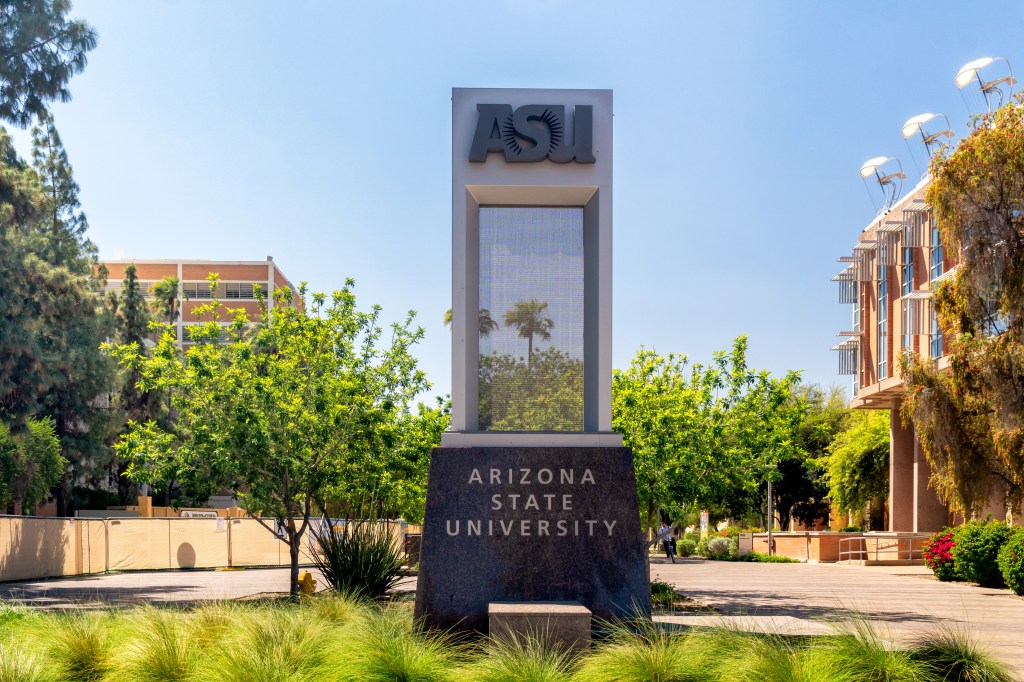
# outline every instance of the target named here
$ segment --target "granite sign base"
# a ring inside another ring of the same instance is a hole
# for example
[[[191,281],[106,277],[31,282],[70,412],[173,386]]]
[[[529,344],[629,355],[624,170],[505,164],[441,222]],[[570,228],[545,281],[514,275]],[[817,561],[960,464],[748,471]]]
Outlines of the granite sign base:
[[[596,619],[609,620],[651,615],[646,547],[641,533],[632,453],[627,447],[442,447],[433,449],[430,463],[415,612],[430,628],[487,631],[489,602],[546,601],[575,601],[590,609]]]

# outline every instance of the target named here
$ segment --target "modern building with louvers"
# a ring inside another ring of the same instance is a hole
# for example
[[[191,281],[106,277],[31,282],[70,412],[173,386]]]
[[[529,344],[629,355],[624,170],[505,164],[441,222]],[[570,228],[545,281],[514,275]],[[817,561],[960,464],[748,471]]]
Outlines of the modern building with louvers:
[[[833,279],[839,286],[839,303],[852,305],[851,325],[839,333],[840,342],[832,349],[838,353],[840,374],[852,376],[852,409],[891,409],[889,531],[936,531],[949,523],[949,512],[928,486],[930,468],[912,426],[905,426],[899,412],[904,387],[898,357],[912,351],[935,362],[940,370],[949,364],[943,353],[943,335],[938,326],[931,299],[935,286],[955,272],[955,266],[943,248],[935,222],[923,196],[929,183],[927,179],[863,229],[850,254],[839,258],[842,269]]]
[[[927,174],[908,192],[900,197],[905,174],[897,158],[875,157],[861,167],[861,177],[870,184],[877,184],[883,199],[882,209],[861,232],[850,252],[839,258],[841,269],[833,279],[839,286],[839,303],[852,305],[851,321],[832,350],[838,353],[840,374],[852,376],[852,409],[890,409],[889,532],[932,532],[955,521],[928,484],[931,472],[913,425],[905,424],[900,412],[904,390],[900,357],[911,352],[931,361],[940,372],[949,367],[944,336],[935,314],[932,297],[939,284],[955,275],[957,264],[942,245],[939,231],[925,197],[931,178]],[[953,80],[967,102],[973,96],[977,114],[1010,102],[1016,82],[1006,58],[984,58],[974,60],[962,67]],[[930,158],[943,144],[952,144],[953,135],[947,116],[928,112],[909,119],[901,128],[904,140],[921,142]],[[1000,498],[991,500],[984,512],[1004,520],[1007,514]]]

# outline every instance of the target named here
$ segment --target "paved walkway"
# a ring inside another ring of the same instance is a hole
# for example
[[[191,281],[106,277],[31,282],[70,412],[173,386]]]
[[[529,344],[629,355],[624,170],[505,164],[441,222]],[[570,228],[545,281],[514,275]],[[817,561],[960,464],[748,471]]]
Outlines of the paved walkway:
[[[1008,590],[998,590],[957,583],[944,583],[934,580],[924,567],[863,567],[828,564],[771,564],[681,559],[675,565],[656,558],[651,564],[651,576],[673,584],[685,595],[716,609],[724,616],[777,620],[784,630],[792,630],[795,622],[803,624],[794,631],[811,633],[823,623],[859,614],[874,622],[886,640],[907,645],[921,635],[943,627],[968,630],[979,643],[1024,674],[1024,597],[1017,597]],[[684,623],[689,616],[684,616],[676,621]]]
[[[70,578],[4,583],[0,583],[0,600],[19,603],[38,608],[87,608],[103,605],[124,606],[141,603],[170,603],[189,604],[215,600],[234,599],[269,593],[287,593],[289,588],[289,568],[264,569],[193,571],[145,572],[118,573]],[[400,581],[397,587],[402,590],[415,589],[415,578],[405,578]],[[325,586],[322,577],[314,570],[319,590]]]

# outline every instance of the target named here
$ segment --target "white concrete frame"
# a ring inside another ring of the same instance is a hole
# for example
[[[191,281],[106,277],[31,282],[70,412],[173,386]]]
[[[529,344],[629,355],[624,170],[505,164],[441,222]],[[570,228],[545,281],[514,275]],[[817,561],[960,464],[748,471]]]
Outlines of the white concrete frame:
[[[612,90],[465,89],[456,87],[453,91],[452,190],[453,259],[452,386],[452,427],[442,438],[443,447],[496,446],[618,447],[622,444],[621,436],[611,431],[612,320]],[[478,363],[479,341],[476,329],[479,294],[479,208],[486,205],[575,206],[584,208],[584,427],[582,432],[479,432],[478,427]],[[546,159],[536,163],[506,163],[501,153],[491,152],[486,162],[469,162],[470,148],[477,124],[477,104],[509,104],[513,109],[527,104],[566,105],[566,130],[571,139],[574,121],[570,112],[575,105],[593,105],[593,151],[597,162],[559,164]]]

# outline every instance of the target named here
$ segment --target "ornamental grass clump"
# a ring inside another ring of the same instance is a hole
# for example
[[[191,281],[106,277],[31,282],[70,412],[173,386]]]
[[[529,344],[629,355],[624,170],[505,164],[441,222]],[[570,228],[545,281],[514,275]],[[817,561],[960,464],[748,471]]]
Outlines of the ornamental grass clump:
[[[216,646],[217,652],[211,664],[204,670],[201,678],[206,682],[278,682],[284,680],[318,679],[316,674],[333,646],[329,629],[321,619],[310,616],[302,607],[274,606],[261,605],[250,609],[240,610],[232,620],[230,630]]]
[[[802,655],[802,664],[807,673],[804,679],[829,680],[859,682],[917,682],[927,679],[906,651],[889,648],[880,635],[866,619],[857,619],[840,627],[834,635],[826,636],[813,641]]]
[[[955,581],[960,579],[956,572],[952,549],[954,545],[954,532],[947,528],[932,535],[923,543],[923,556],[925,564],[930,568],[937,579],[941,581]]]
[[[135,682],[189,682],[196,679],[196,673],[206,658],[197,638],[198,633],[189,626],[183,613],[172,611],[160,611],[151,607],[145,607],[136,613],[132,619],[135,626],[132,638],[120,646],[114,673],[110,676],[114,679]]]
[[[381,609],[375,609],[356,626],[349,629],[336,645],[328,665],[332,673],[331,680],[349,680],[361,682],[446,682],[452,679],[455,668],[467,658],[465,647],[450,634],[424,632],[414,622],[410,610],[401,606],[391,606]]]
[[[921,673],[921,679],[937,682],[951,680],[969,682],[1013,682],[1016,678],[1008,666],[996,660],[972,641],[968,633],[954,628],[945,628],[918,642],[909,652],[910,659],[915,662]]]
[[[117,618],[108,614],[72,614],[56,615],[52,621],[40,621],[35,629],[34,638],[47,643],[45,655],[53,676],[62,682],[101,682],[113,668],[115,642],[121,642],[122,627]]]
[[[47,674],[39,658],[33,653],[27,651],[23,645],[15,641],[12,636],[0,641],[0,682],[49,682],[53,678]]]
[[[548,644],[542,636],[520,635],[510,632],[493,640],[477,654],[474,661],[457,671],[454,679],[460,682],[570,682],[574,658],[570,652],[562,648]]]
[[[997,557],[998,566],[1005,583],[1015,594],[1024,595],[1024,528],[1013,528],[1012,534],[1000,550]]]
[[[954,544],[951,551],[957,574],[964,580],[976,583],[984,587],[1000,588],[1005,586],[997,561],[999,551],[1012,534],[1012,529],[1003,522],[995,521],[982,522],[972,521],[954,530]]]
[[[713,669],[706,664],[696,661],[695,651],[688,651],[686,635],[667,631],[648,621],[634,624],[635,629],[626,624],[613,626],[609,638],[595,650],[580,660],[578,670],[573,678],[574,682],[701,682],[714,680]]]

